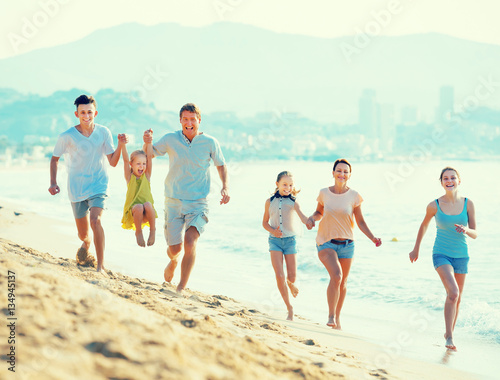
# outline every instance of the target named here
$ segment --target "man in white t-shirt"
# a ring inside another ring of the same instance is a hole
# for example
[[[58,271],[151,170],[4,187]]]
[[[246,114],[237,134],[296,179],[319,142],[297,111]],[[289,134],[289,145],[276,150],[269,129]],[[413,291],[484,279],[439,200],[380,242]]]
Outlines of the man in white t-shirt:
[[[129,140],[126,134],[118,134],[118,146],[115,151],[111,133],[107,127],[94,123],[94,119],[97,114],[97,105],[93,96],[81,95],[75,101],[76,110],[75,115],[79,120],[79,124],[60,134],[53,152],[50,165],[50,194],[55,195],[61,191],[57,183],[57,172],[59,159],[64,153],[68,172],[68,197],[71,202],[78,232],[78,236],[83,243],[77,254],[78,260],[82,263],[87,257],[92,239],[89,234],[89,225],[92,230],[97,259],[97,271],[101,272],[103,268],[104,245],[105,239],[101,219],[107,194],[108,179],[105,156],[111,166],[115,167],[118,163],[123,145]]]

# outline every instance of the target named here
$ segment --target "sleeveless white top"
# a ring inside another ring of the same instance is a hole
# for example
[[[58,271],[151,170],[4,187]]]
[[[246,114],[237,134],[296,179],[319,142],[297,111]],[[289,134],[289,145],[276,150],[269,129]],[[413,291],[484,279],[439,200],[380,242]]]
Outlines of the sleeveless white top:
[[[270,200],[269,210],[269,214],[270,218],[269,223],[271,227],[276,228],[280,227],[283,235],[282,237],[289,237],[294,236],[297,234],[294,227],[296,215],[294,208],[295,204],[295,198],[291,197],[292,196],[283,197],[279,195],[278,191]]]

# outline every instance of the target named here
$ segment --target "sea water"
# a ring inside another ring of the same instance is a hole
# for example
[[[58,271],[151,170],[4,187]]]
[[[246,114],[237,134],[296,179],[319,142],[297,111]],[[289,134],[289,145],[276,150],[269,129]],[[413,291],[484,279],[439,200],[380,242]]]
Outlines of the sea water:
[[[500,226],[500,200],[498,196],[500,163],[483,161],[410,161],[403,158],[394,162],[354,163],[349,185],[363,196],[362,210],[369,229],[384,242],[378,249],[355,227],[356,250],[348,282],[348,290],[341,317],[343,330],[382,345],[383,351],[372,358],[372,365],[381,369],[402,356],[406,356],[476,373],[486,378],[499,378],[500,372],[500,291],[498,276],[500,263],[498,230]],[[231,201],[226,205],[220,205],[220,183],[216,170],[212,170],[213,187],[209,197],[210,221],[198,244],[196,263],[187,287],[211,294],[221,294],[259,305],[261,311],[286,315],[286,309],[277,289],[268,251],[267,232],[261,227],[265,201],[275,189],[276,176],[281,170],[293,171],[296,188],[300,189],[297,199],[305,215],[311,215],[316,207],[319,190],[332,184],[332,162],[274,161],[273,162],[229,163]],[[445,291],[432,265],[431,253],[435,232],[435,222],[431,221],[416,263],[410,263],[408,255],[413,248],[417,231],[424,216],[427,204],[444,193],[438,179],[441,169],[448,165],[458,168],[462,178],[460,193],[474,201],[479,238],[468,239],[470,259],[469,270],[454,336],[459,351],[451,353],[444,348],[444,323],[443,310]],[[158,214],[156,240],[154,247],[143,248],[136,246],[134,232],[122,230],[120,222],[126,190],[121,160],[117,168],[110,168],[110,194],[103,220],[106,236],[105,262],[108,268],[130,275],[162,282],[164,268],[168,261],[163,233],[163,182],[168,170],[168,161],[155,158],[152,179],[152,190]],[[64,221],[63,233],[75,236],[75,251],[79,245],[65,186],[66,174],[63,163],[59,167],[58,182],[62,192],[54,197],[48,193],[49,173],[48,164],[42,167],[6,168],[1,170],[7,177],[0,196],[4,199],[22,203],[34,212]],[[292,300],[296,314],[321,324],[326,324],[328,312],[326,293],[329,277],[318,258],[315,243],[316,228],[310,231],[304,228],[298,237],[297,274],[298,297]],[[179,281],[179,269],[173,281]],[[332,331],[332,344],[336,340]]]

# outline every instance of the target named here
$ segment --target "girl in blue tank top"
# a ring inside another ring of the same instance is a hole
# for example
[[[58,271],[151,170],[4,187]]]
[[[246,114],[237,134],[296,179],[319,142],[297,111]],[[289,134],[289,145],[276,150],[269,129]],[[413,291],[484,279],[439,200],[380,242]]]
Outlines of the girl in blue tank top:
[[[467,242],[467,236],[474,239],[477,237],[474,204],[470,199],[459,196],[458,187],[461,181],[458,171],[450,167],[446,167],[441,171],[440,180],[441,184],[445,191],[444,195],[428,204],[425,217],[419,229],[415,245],[409,256],[412,263],[418,259],[421,241],[426,232],[431,219],[435,217],[437,230],[433,250],[433,262],[435,269],[438,273],[447,293],[444,309],[446,330],[444,336],[446,341],[445,345],[447,349],[457,350],[453,340],[453,332],[458,315],[459,307],[466,277],[469,258]]]

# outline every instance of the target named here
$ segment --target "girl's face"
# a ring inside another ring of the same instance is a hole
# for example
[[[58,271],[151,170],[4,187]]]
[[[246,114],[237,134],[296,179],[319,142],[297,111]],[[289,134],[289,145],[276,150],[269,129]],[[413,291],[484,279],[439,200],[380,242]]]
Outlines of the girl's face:
[[[333,172],[333,176],[336,182],[345,183],[346,183],[348,179],[349,179],[351,174],[350,172],[350,168],[347,164],[343,163],[339,163]]]
[[[141,155],[136,156],[133,161],[130,162],[133,174],[137,177],[139,177],[145,172],[147,164],[147,160],[146,156],[145,156],[141,154]]]
[[[286,196],[292,193],[293,187],[293,178],[289,176],[284,176],[280,178],[280,179],[276,184],[276,185],[281,196]]]
[[[460,183],[461,182],[458,176],[454,170],[448,170],[444,172],[442,176],[441,183],[445,191],[453,191],[457,190]]]

